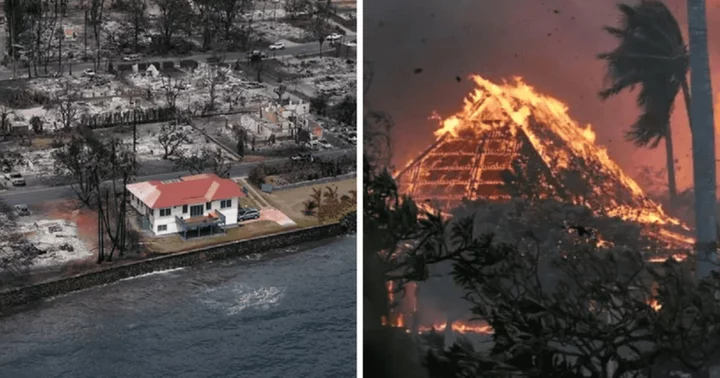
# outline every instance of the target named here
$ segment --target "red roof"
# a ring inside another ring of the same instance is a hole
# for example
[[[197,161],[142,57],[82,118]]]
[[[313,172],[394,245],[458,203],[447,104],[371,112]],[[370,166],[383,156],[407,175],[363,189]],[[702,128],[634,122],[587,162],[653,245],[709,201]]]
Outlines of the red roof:
[[[245,196],[239,184],[229,179],[223,179],[214,174],[201,174],[179,178],[175,180],[159,181],[155,180],[131,184],[127,185],[127,189],[149,207],[154,209],[185,205],[190,205]]]

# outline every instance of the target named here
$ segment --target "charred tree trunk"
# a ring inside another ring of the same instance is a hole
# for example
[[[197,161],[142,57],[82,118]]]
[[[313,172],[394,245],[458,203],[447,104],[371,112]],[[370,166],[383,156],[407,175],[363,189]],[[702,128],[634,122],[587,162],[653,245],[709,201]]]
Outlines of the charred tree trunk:
[[[86,8],[84,15],[84,53],[83,58],[85,59],[87,56],[87,39],[88,31],[87,33],[88,27],[88,11]]]
[[[104,235],[103,224],[102,217],[103,219],[102,211],[102,207],[100,203],[98,206],[98,255],[97,264],[101,264],[104,260],[104,247],[103,243]],[[100,197],[98,197],[98,201],[100,201]]]
[[[673,210],[677,207],[677,193],[675,169],[675,160],[673,148],[672,133],[669,120],[666,126],[665,144],[666,150],[666,164],[668,183],[670,205]]]

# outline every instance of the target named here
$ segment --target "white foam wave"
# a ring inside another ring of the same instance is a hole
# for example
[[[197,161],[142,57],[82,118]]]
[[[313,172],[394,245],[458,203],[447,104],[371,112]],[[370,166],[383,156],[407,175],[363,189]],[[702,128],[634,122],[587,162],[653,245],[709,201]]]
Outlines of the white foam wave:
[[[278,303],[284,297],[284,289],[272,286],[270,287],[263,287],[255,289],[250,288],[246,285],[239,285],[231,289],[231,298],[211,299],[206,298],[201,301],[213,308],[222,310],[229,316],[237,314],[248,309],[267,310]]]
[[[118,282],[136,279],[139,278],[151,276],[156,275],[165,274],[173,272],[180,271],[186,269],[183,267],[179,268],[176,268],[152,272],[135,276],[121,279]]]

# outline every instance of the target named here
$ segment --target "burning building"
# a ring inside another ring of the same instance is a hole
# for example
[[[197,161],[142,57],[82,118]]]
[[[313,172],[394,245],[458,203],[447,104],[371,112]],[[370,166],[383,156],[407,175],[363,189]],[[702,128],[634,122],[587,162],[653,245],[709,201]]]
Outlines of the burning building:
[[[395,175],[401,192],[410,196],[418,202],[427,201],[444,210],[450,210],[461,204],[464,199],[504,200],[520,194],[513,191],[513,181],[542,197],[560,197],[608,216],[618,216],[626,220],[654,226],[657,236],[679,248],[688,248],[692,242],[686,226],[664,212],[660,205],[645,196],[640,186],[621,169],[609,156],[606,149],[595,144],[595,135],[590,126],[580,127],[568,114],[567,106],[557,99],[538,93],[519,78],[510,83],[499,85],[478,76],[473,76],[477,89],[467,97],[462,111],[441,121],[441,127],[436,133],[438,140]]]
[[[557,99],[538,93],[519,78],[507,83],[495,84],[479,76],[474,76],[477,89],[466,98],[463,110],[441,121],[441,128],[436,132],[437,140],[396,174],[400,192],[410,196],[417,202],[429,202],[432,206],[448,212],[460,206],[464,200],[484,199],[494,201],[504,201],[516,196],[534,195],[540,198],[556,198],[589,208],[594,214],[620,218],[641,225],[648,236],[661,241],[672,250],[689,251],[693,242],[687,226],[664,212],[660,205],[646,197],[639,185],[620,168],[609,156],[606,149],[595,144],[595,135],[590,126],[582,127],[569,116],[567,106]],[[490,331],[486,325],[470,325],[459,322],[433,322],[436,330],[452,329],[457,332],[486,333]],[[390,323],[408,328],[411,322],[401,316]],[[422,332],[428,327],[412,326]],[[410,311],[414,316],[418,312],[416,308]],[[417,301],[413,290],[413,303]]]

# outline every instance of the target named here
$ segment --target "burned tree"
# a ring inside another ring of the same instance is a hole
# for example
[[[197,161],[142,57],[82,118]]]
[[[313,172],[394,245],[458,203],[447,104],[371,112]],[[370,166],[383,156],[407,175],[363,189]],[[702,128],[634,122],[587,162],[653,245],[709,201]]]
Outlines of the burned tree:
[[[241,10],[241,0],[222,0],[217,4],[217,8],[221,15],[222,24],[224,29],[224,36],[226,40],[231,40],[231,30],[237,16]]]
[[[69,83],[66,83],[65,88],[57,94],[54,100],[53,111],[60,121],[63,130],[67,131],[77,124],[82,113],[81,107],[76,103],[80,98],[79,94],[73,91]]]
[[[212,150],[206,148],[203,151],[206,161],[208,161],[208,166],[210,170],[218,176],[222,178],[230,178],[230,171],[232,167],[232,161],[229,160],[224,152],[219,148]]]
[[[198,152],[189,153],[187,152],[182,152],[178,153],[176,158],[174,162],[176,169],[181,170],[186,170],[193,174],[199,174],[204,172],[208,167],[208,162],[205,155],[200,151]]]
[[[105,0],[90,0],[89,19],[95,41],[96,55],[94,65],[95,70],[99,70],[101,59],[101,37],[102,27],[104,20],[104,10]]]
[[[191,143],[187,135],[183,129],[178,126],[177,122],[173,121],[162,125],[158,136],[158,141],[164,149],[162,159],[167,159],[172,156],[175,156],[181,146]]]
[[[163,90],[164,90],[165,99],[167,106],[177,112],[176,103],[177,98],[178,94],[178,89],[176,88],[178,85],[177,80],[173,81],[171,76],[168,74],[161,77]]]
[[[296,143],[300,144],[303,143],[307,143],[311,141],[311,136],[310,131],[304,128],[299,128],[296,133]]]
[[[183,0],[154,0],[160,11],[159,27],[161,32],[164,50],[167,51],[171,50],[173,37],[179,32],[187,28],[187,24],[192,11],[188,2]]]
[[[245,146],[247,142],[248,134],[247,130],[241,127],[237,129],[236,130],[235,134],[237,139],[236,150],[237,154],[241,157],[245,157]]]
[[[96,176],[97,182],[109,181],[109,185],[99,185],[97,206],[99,225],[99,236],[98,263],[105,261],[111,262],[114,254],[117,250],[120,257],[123,257],[128,245],[128,231],[129,225],[126,217],[128,210],[127,206],[128,202],[126,187],[134,178],[136,171],[135,159],[132,150],[125,145],[120,140],[114,139],[103,146],[106,153],[105,168],[106,177]],[[106,238],[110,242],[109,251],[105,247]]]
[[[147,2],[144,0],[130,0],[128,3],[128,9],[129,17],[132,28],[133,43],[134,49],[137,53],[139,46],[139,37],[141,32],[147,23],[145,13],[147,9]]]
[[[175,162],[176,168],[187,170],[192,174],[199,174],[209,170],[220,177],[227,178],[230,176],[230,171],[232,167],[232,161],[228,159],[224,152],[219,149],[212,149],[205,147],[201,149],[190,153],[183,153],[179,155]]]
[[[8,135],[10,132],[10,124],[9,117],[12,112],[12,108],[4,105],[0,105],[0,135]]]
[[[311,26],[311,31],[313,36],[319,44],[321,54],[323,51],[323,46],[325,42],[327,37],[330,33],[331,29],[325,20],[319,18],[315,18]]]
[[[327,36],[331,33],[332,29],[328,21],[332,12],[330,0],[326,3],[320,2],[316,3],[311,26],[311,32],[318,42],[320,47],[321,54],[322,52],[323,45],[326,40]]]
[[[216,91],[217,84],[221,84],[227,81],[227,72],[223,70],[218,66],[208,68],[209,70],[209,76],[207,80],[208,90],[208,102],[203,110],[203,114],[207,114],[215,110],[215,103],[217,94]],[[219,58],[216,63],[219,65],[224,60]]]
[[[53,152],[55,174],[64,181],[70,182],[72,188],[83,205],[90,207],[94,206],[99,185],[98,177],[104,176],[106,154],[103,144],[94,136],[90,130],[76,131],[63,146]]]
[[[278,96],[278,101],[281,105],[283,101],[283,96],[287,91],[285,85],[283,85],[281,84],[273,90]]]
[[[128,200],[125,191],[126,185],[132,181],[136,171],[135,158],[131,148],[116,139],[105,143],[97,139],[90,130],[82,130],[75,133],[65,146],[53,153],[56,171],[60,175],[67,178],[80,201],[86,206],[98,212],[98,263],[111,260],[116,249],[122,257],[128,244],[128,229],[126,217]],[[106,247],[105,241],[110,241],[109,252]]]
[[[264,71],[265,67],[265,61],[261,54],[252,54],[250,58],[250,63],[251,67],[255,70],[256,74],[256,79],[258,82],[262,82],[262,76],[261,76]]]

